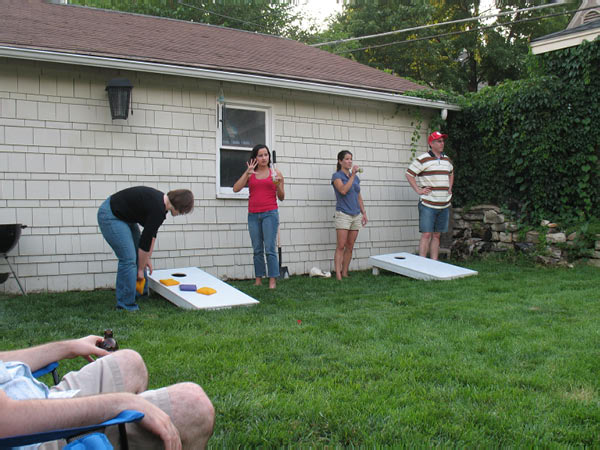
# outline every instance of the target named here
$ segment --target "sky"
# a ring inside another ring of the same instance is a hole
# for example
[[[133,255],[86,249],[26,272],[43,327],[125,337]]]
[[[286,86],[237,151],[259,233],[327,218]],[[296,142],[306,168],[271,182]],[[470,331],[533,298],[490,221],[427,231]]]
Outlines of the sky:
[[[314,18],[321,27],[324,27],[325,19],[332,14],[341,11],[343,7],[343,0],[297,0],[297,4],[296,8],[301,11],[305,11],[309,16]]]
[[[322,30],[325,26],[325,20],[333,13],[342,12],[344,0],[296,0],[297,4],[296,8],[301,11],[306,11],[308,15],[316,19]],[[492,13],[493,0],[484,0],[480,9],[484,15]]]

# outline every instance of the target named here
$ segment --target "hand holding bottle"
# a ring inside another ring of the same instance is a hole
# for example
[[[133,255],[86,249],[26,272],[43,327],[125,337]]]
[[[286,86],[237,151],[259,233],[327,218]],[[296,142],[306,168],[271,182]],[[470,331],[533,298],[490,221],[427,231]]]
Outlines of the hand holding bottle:
[[[114,338],[112,329],[106,329],[104,333],[104,339],[96,341],[96,346],[105,350],[113,352],[119,349],[117,341]]]

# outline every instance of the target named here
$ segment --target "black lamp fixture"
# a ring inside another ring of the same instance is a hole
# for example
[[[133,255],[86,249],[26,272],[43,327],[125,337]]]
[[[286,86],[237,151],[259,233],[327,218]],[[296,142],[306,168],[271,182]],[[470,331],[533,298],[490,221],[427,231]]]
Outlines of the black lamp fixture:
[[[133,86],[127,78],[113,78],[107,83],[106,90],[108,92],[108,96],[112,119],[128,119],[129,108],[131,97],[131,93]]]

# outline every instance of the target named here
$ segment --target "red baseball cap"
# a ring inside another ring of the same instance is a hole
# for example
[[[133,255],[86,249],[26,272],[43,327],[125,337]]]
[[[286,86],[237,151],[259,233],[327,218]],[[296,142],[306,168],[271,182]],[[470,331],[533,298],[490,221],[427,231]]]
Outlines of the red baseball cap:
[[[448,138],[448,135],[447,134],[443,134],[438,131],[435,131],[431,133],[428,138],[428,142],[429,146],[432,142],[432,141],[440,139],[444,139]]]

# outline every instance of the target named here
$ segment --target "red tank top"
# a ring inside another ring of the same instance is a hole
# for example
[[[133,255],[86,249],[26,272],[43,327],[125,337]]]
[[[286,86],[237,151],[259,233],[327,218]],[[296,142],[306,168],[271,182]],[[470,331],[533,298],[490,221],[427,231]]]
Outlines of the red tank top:
[[[270,176],[264,179],[257,179],[253,173],[248,181],[249,195],[248,209],[250,213],[258,213],[265,212],[277,209],[276,191],[277,187]]]

